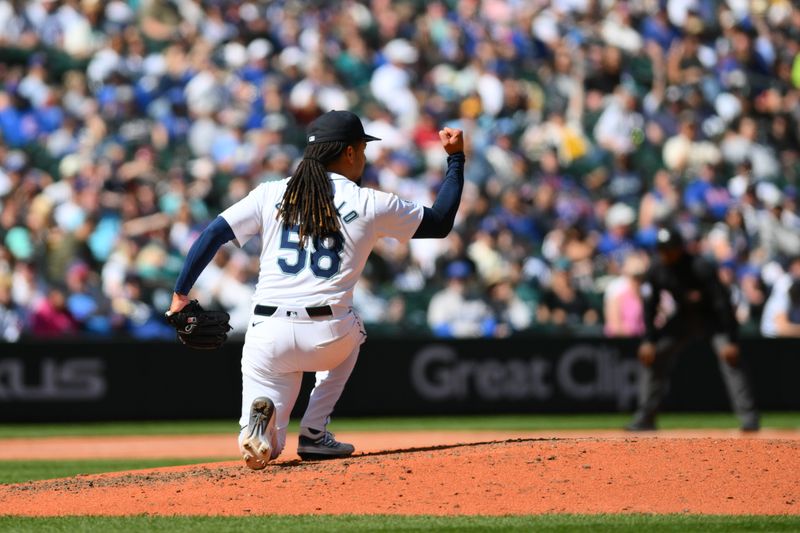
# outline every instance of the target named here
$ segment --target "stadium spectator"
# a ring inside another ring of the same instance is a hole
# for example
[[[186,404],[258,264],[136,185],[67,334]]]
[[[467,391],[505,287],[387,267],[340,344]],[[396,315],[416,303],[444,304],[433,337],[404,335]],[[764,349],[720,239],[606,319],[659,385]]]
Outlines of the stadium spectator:
[[[792,288],[800,279],[800,256],[795,256],[788,263],[786,271],[780,275],[772,286],[772,290],[765,304],[760,325],[761,334],[767,337],[796,336],[796,330],[794,324],[790,319],[792,315]]]
[[[449,264],[446,269],[447,284],[445,288],[433,295],[428,310],[428,323],[434,335],[441,337],[467,338],[474,337],[490,337],[502,332],[497,330],[497,324],[488,305],[470,286],[470,280],[473,275],[473,268],[467,261],[459,260]]]
[[[772,317],[774,326],[775,336],[782,337],[800,337],[800,282],[795,281],[788,287],[787,296],[780,307]]]
[[[683,174],[689,174],[698,173],[703,166],[718,164],[721,158],[720,149],[712,142],[705,140],[698,140],[699,117],[693,111],[685,110],[678,116],[679,124],[678,134],[667,139],[664,145],[663,160],[668,170]]]
[[[648,244],[654,242],[654,238],[657,227],[672,219],[678,213],[681,206],[681,196],[675,179],[665,168],[655,172],[652,188],[643,195],[639,208],[638,223],[639,227],[638,234],[643,243]]]
[[[0,339],[7,342],[15,342],[20,338],[23,327],[23,317],[17,305],[12,301],[10,287],[11,281],[9,276],[6,274],[0,277]]]
[[[571,280],[570,271],[572,266],[570,261],[562,258],[553,268],[550,287],[544,291],[537,313],[537,322],[548,323],[558,326],[583,324],[588,325],[595,324],[599,318],[597,311],[591,307],[589,302],[583,293],[576,289]]]
[[[629,337],[640,336],[645,332],[644,321],[644,314],[640,291],[643,278],[647,268],[646,258],[639,254],[632,254],[627,256],[622,266],[621,275],[616,277],[609,282],[604,293],[603,304],[604,334],[609,337]]]
[[[74,336],[78,331],[78,323],[66,307],[65,291],[59,288],[51,288],[46,296],[38,300],[30,317],[30,329],[33,335],[40,338],[56,338]]]
[[[622,265],[626,256],[637,247],[633,232],[633,225],[635,221],[635,210],[626,204],[616,203],[607,210],[605,217],[605,223],[606,231],[602,234],[598,243],[597,250],[604,257],[617,269]]]
[[[764,252],[769,259],[773,259],[794,256],[800,254],[800,233],[786,223],[784,204],[784,193],[771,183],[765,183],[760,187],[756,188],[764,208],[759,212],[758,227],[759,241]]]
[[[533,318],[533,312],[529,305],[524,302],[517,293],[513,281],[510,276],[502,276],[490,281],[488,287],[488,303],[496,324],[494,333],[495,337],[506,337],[516,332],[523,331],[531,325]]]

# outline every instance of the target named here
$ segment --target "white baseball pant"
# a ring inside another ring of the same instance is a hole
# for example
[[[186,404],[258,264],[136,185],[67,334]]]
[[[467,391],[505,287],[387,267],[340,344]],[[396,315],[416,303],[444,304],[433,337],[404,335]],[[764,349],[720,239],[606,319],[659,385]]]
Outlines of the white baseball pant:
[[[288,422],[301,386],[303,372],[316,371],[315,386],[311,393],[308,406],[301,421],[301,427],[324,430],[335,405],[338,400],[355,365],[360,347],[366,338],[361,320],[351,308],[332,306],[333,316],[309,317],[304,307],[278,306],[276,312],[270,317],[253,314],[245,337],[242,358],[242,407],[240,425],[244,428],[248,423],[251,403],[256,397],[267,396],[274,402],[276,410],[276,432],[272,458],[276,458],[284,449]]]

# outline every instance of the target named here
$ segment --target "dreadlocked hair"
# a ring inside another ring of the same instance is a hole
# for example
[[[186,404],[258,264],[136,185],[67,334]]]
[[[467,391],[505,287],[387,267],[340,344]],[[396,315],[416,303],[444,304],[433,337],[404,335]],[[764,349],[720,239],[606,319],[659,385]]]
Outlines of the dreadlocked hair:
[[[349,145],[345,142],[335,141],[307,145],[301,161],[293,175],[289,180],[276,217],[282,220],[285,229],[299,226],[299,247],[304,248],[307,237],[320,238],[337,232],[340,227],[338,215],[334,202],[332,184],[326,170],[326,164],[333,160]]]

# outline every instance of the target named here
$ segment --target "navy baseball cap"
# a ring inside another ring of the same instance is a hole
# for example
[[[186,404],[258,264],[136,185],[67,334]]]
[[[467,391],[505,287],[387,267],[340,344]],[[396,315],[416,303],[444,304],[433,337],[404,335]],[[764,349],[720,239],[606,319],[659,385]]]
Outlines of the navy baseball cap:
[[[309,144],[324,142],[331,142],[335,141],[348,142],[352,142],[360,140],[371,141],[381,140],[379,138],[366,134],[361,121],[358,116],[349,111],[333,110],[322,115],[312,121],[307,130],[307,140]]]

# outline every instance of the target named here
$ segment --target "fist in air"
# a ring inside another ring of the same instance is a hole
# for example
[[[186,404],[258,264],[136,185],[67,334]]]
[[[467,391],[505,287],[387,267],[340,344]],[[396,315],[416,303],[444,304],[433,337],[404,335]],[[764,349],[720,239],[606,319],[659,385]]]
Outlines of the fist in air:
[[[464,148],[463,130],[446,127],[439,131],[439,136],[444,148],[449,155],[460,152],[463,152]]]

